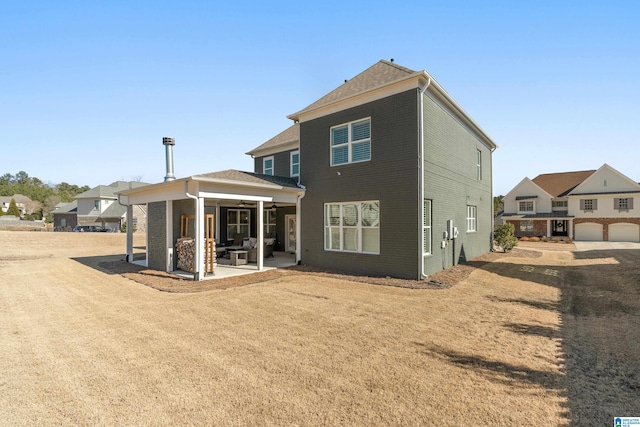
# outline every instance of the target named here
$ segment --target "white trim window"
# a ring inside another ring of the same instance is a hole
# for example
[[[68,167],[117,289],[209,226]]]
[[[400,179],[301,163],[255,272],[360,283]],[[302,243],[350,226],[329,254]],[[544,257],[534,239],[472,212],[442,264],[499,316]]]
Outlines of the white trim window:
[[[423,220],[423,255],[432,255],[432,201],[428,199],[424,199],[423,204],[424,215]]]
[[[467,232],[476,232],[477,230],[477,207],[475,206],[468,205],[467,208]]]
[[[335,126],[330,129],[331,166],[343,165],[347,164],[367,161],[371,161],[371,118],[364,119]]]
[[[264,231],[266,237],[267,235],[272,238],[276,238],[276,209],[264,209]]]
[[[477,180],[480,181],[482,180],[482,153],[480,149],[477,149],[477,159],[476,163],[477,175]]]
[[[520,201],[518,206],[518,212],[527,212],[531,213],[534,212],[535,208],[535,203],[532,199],[527,201]]]
[[[380,254],[380,234],[379,230],[380,216],[379,201],[363,201],[359,202],[327,203],[324,205],[325,215],[325,239],[324,248],[328,251],[338,251]]]
[[[294,151],[290,153],[290,177],[295,177],[299,176],[300,168],[300,160],[299,151]]]
[[[263,174],[266,175],[274,175],[274,156],[271,156],[263,158]]]
[[[250,237],[250,210],[246,209],[229,209],[227,212],[227,239],[233,239],[235,233],[241,233],[245,237]]]
[[[534,230],[534,221],[532,220],[520,220],[519,223],[519,228],[520,232],[533,232]]]

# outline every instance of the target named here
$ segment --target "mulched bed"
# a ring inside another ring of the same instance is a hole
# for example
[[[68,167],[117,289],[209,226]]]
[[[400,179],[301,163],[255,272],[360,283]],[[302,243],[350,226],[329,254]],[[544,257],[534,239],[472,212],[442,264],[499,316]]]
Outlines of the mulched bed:
[[[183,293],[190,293],[214,290],[221,290],[274,280],[281,277],[295,275],[311,275],[338,279],[370,284],[416,289],[443,289],[453,286],[468,277],[475,269],[480,268],[485,264],[506,257],[537,258],[543,254],[538,251],[515,248],[510,252],[490,252],[463,263],[446,269],[429,276],[428,280],[408,280],[385,277],[375,277],[351,275],[301,265],[220,279],[197,281],[190,280],[164,272],[150,269],[122,261],[102,262],[98,264],[99,268],[111,274],[117,274],[147,286],[164,292]]]

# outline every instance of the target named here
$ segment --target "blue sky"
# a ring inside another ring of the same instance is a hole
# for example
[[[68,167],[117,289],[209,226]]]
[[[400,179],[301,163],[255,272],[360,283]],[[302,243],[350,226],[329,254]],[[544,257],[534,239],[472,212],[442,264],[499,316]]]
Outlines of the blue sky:
[[[379,60],[394,58],[396,63],[417,70],[426,69],[500,146],[494,154],[494,193],[503,195],[524,178],[551,172],[597,169],[605,162],[636,181],[640,181],[640,82],[640,3],[614,0],[605,2],[551,1],[521,2],[505,1],[411,2],[370,1],[366,3],[339,1],[307,2],[258,2],[164,1],[131,1],[38,1],[4,2],[0,7],[0,174],[24,171],[47,182],[95,186],[121,179],[161,182],[165,174],[163,136],[175,137],[175,175],[180,177],[230,168],[252,170],[252,158],[243,154],[291,125],[286,115],[298,111]]]

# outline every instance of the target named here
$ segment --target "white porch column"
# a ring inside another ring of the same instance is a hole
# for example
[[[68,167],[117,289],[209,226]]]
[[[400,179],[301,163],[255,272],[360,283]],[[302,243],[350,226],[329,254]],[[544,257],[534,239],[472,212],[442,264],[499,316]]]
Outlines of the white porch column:
[[[127,254],[126,258],[129,263],[133,263],[134,259],[133,258],[133,205],[127,205],[126,218],[126,246]]]
[[[547,222],[547,231],[546,236],[549,237],[551,236],[551,220],[548,219]]]
[[[220,238],[220,206],[216,205],[215,210],[215,216],[214,220],[215,224],[215,236],[216,244],[220,244],[221,243]]]
[[[257,243],[256,241],[257,249],[257,266],[259,271],[263,271],[264,255],[264,216],[263,201],[259,200],[257,203]]]
[[[573,241],[573,219],[569,219],[568,231],[568,235]]]
[[[204,198],[198,197],[196,201],[196,209],[194,221],[195,223],[195,253],[196,275],[195,280],[200,280],[204,279],[204,273],[205,269],[204,262],[204,242],[205,238],[204,231]]]
[[[173,227],[173,200],[166,200],[166,222],[165,226],[166,240],[166,271],[171,272],[174,270],[173,266],[174,256],[174,250]]]

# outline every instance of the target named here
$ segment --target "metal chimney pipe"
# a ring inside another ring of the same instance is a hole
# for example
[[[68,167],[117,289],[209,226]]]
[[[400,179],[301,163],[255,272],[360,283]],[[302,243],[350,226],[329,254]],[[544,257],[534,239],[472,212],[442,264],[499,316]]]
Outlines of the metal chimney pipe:
[[[163,137],[163,144],[166,148],[166,175],[164,179],[165,182],[175,180],[174,172],[173,157],[173,147],[175,144],[174,138],[168,137]]]

